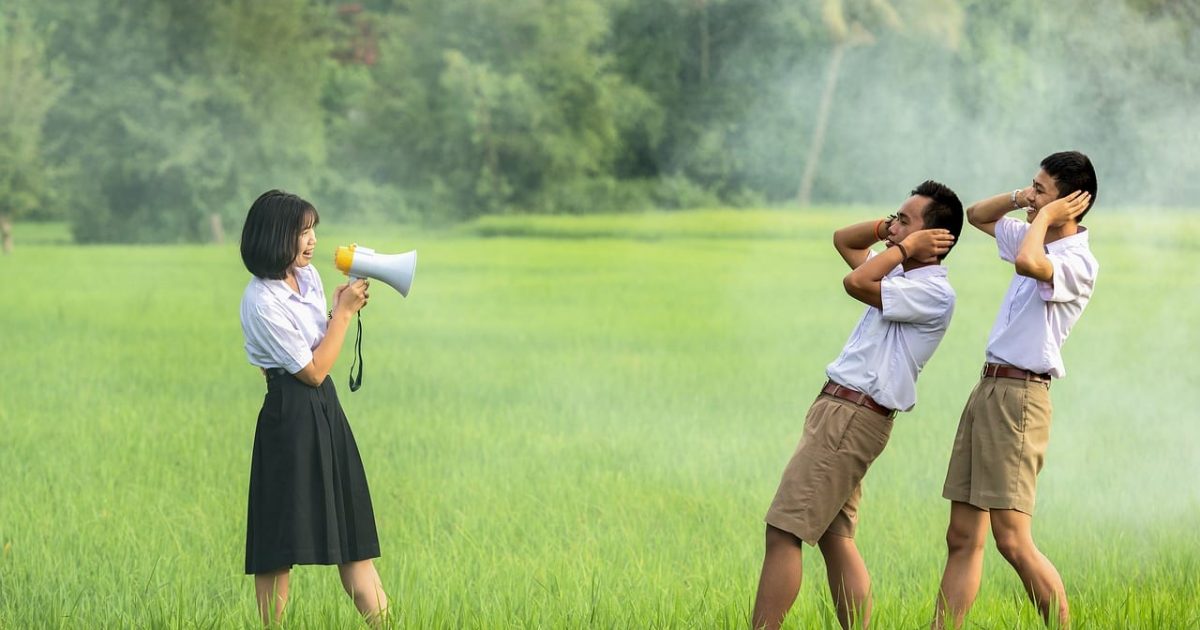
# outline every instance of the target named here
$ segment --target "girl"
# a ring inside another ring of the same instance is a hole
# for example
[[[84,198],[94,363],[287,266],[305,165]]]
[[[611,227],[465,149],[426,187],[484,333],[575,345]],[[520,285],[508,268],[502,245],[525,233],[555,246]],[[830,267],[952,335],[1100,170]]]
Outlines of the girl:
[[[241,320],[249,362],[263,370],[267,380],[267,392],[257,420],[250,477],[245,573],[254,575],[257,603],[264,625],[281,620],[288,597],[290,569],[295,564],[337,564],[343,585],[366,621],[377,625],[389,604],[372,560],[380,554],[371,500],[361,458],[329,373],[339,353],[352,317],[367,304],[369,283],[361,279],[336,288],[333,308],[326,317],[323,283],[311,262],[316,242],[314,227],[320,221],[315,207],[298,196],[273,189],[261,195],[250,208],[242,231],[241,254],[246,268],[253,274],[241,301]]]

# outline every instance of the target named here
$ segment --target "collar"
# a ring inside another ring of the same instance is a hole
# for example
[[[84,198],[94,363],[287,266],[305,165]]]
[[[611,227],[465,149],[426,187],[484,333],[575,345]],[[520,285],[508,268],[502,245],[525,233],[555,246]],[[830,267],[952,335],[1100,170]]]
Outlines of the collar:
[[[308,294],[312,285],[306,273],[301,268],[297,268],[295,272],[299,293],[293,292],[291,288],[287,285],[285,280],[277,279],[257,278],[271,294],[280,299],[286,299],[290,298],[301,300]]]
[[[1079,247],[1089,247],[1088,229],[1080,225],[1078,230],[1075,234],[1061,238],[1052,242],[1045,244],[1047,253],[1060,253],[1068,249]]]
[[[932,264],[906,271],[902,271],[902,275],[908,278],[935,277],[943,277],[948,275],[946,267],[940,264]]]

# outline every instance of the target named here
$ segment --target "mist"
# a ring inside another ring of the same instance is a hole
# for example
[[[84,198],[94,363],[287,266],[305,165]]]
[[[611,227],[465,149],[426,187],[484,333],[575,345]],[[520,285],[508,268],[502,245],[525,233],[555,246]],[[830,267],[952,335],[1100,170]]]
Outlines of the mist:
[[[950,184],[966,202],[1028,183],[1044,155],[1070,149],[1086,152],[1098,168],[1100,208],[1187,207],[1200,193],[1200,119],[1190,112],[1200,93],[1200,4],[1151,0],[823,2],[569,0],[504,3],[466,0],[350,3],[290,0],[208,7],[148,0],[115,6],[97,1],[77,3],[15,2],[4,14],[5,54],[24,72],[1,79],[16,91],[36,95],[10,104],[17,112],[3,158],[13,173],[2,217],[68,220],[78,242],[166,242],[211,240],[237,228],[250,200],[268,188],[283,187],[312,199],[331,219],[451,224],[495,213],[581,214],[706,207],[890,204],[925,178]]]
[[[813,197],[815,201],[891,203],[921,180],[933,177],[957,190],[966,202],[1028,184],[1044,156],[1067,149],[1088,153],[1098,170],[1100,206],[1189,206],[1200,192],[1200,117],[1195,116],[1195,90],[1200,81],[1197,29],[1165,16],[1150,18],[1131,9],[1126,2],[1106,0],[1094,3],[1026,3],[1027,17],[1012,25],[987,20],[987,3],[973,3],[961,26],[961,39],[920,33],[884,32],[877,41],[849,48],[842,63]],[[764,86],[734,140],[735,150],[761,168],[760,181],[775,201],[786,201],[802,169],[803,153],[812,138],[816,105],[827,78],[827,50],[780,72],[777,82]],[[1175,10],[1195,18],[1200,4],[1180,3]],[[759,54],[750,43],[739,54]],[[742,65],[736,60],[727,65],[733,73]]]

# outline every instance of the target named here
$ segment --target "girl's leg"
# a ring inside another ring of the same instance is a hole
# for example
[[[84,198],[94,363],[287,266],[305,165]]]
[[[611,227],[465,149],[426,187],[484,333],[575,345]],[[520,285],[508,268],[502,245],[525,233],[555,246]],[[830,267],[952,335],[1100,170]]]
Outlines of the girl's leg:
[[[274,623],[279,623],[282,619],[288,596],[290,569],[287,568],[272,572],[255,574],[255,594],[259,612],[264,626],[272,625],[272,608],[274,612],[273,617]]]
[[[343,587],[353,600],[357,608],[370,625],[378,626],[387,612],[388,600],[381,581],[372,560],[367,560],[345,563],[338,566]]]

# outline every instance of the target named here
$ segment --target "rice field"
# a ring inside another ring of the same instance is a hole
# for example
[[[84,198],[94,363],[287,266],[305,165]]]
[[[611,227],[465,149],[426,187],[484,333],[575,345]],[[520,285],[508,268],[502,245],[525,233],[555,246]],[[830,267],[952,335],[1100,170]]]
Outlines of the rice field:
[[[840,350],[863,308],[842,292],[844,265],[831,246],[831,232],[844,224],[886,214],[887,208],[824,208],[806,212],[713,210],[592,217],[499,217],[446,230],[321,224],[318,268],[330,293],[341,275],[332,266],[333,247],[355,241],[385,253],[419,249],[417,277],[407,300],[377,284],[363,316],[364,388],[348,392],[349,342],[333,374],[368,470],[383,551],[377,564],[393,605],[391,623],[407,628],[747,628],[761,561],[764,513],[828,364]],[[237,303],[248,278],[235,246],[72,246],[62,225],[17,225],[17,250],[0,260],[0,628],[256,628],[251,578],[242,575],[247,484],[255,417],[266,387],[243,353]],[[1200,242],[1191,212],[1099,209],[1087,217],[1101,270],[1096,294],[1064,350],[1069,375],[1054,385],[1055,424],[1039,491],[1034,537],[1065,578],[1076,628],[1200,628],[1200,361]],[[952,327],[918,383],[919,405],[897,419],[891,442],[868,476],[857,541],[875,581],[875,628],[927,628],[944,560],[944,534],[949,508],[939,492],[959,414],[978,374],[988,333],[1010,275],[987,236],[968,228],[947,263],[959,299]],[[362,627],[331,567],[296,567],[285,628]],[[973,628],[1040,628],[1015,574],[989,547],[981,592],[967,623]],[[788,623],[791,628],[836,627],[819,552],[805,550],[805,582]]]

